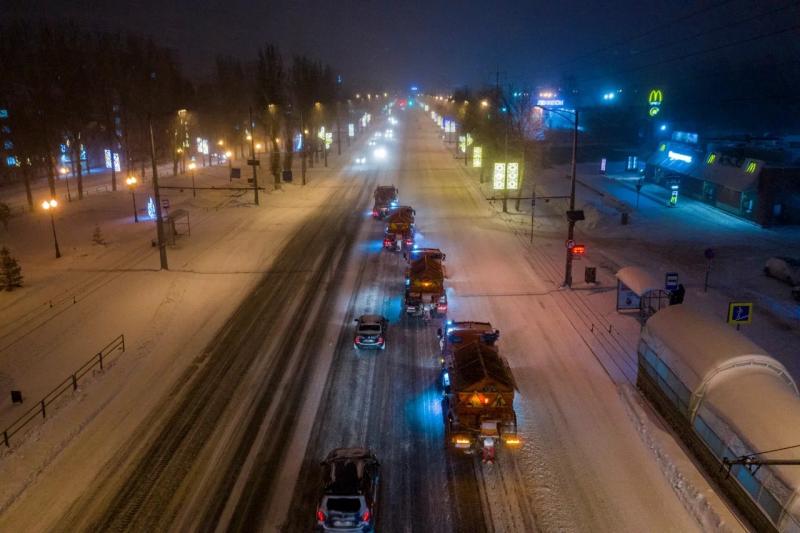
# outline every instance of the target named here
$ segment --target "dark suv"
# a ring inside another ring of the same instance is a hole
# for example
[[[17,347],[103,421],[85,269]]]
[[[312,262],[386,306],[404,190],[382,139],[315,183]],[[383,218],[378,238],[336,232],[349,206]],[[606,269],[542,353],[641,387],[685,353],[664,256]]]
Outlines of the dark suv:
[[[366,533],[375,531],[375,511],[377,504],[380,465],[373,453],[367,448],[339,448],[330,452],[325,460],[321,463],[323,470],[323,494],[316,512],[317,531],[348,532]]]
[[[386,346],[386,338],[387,320],[383,316],[375,315],[363,315],[355,320],[356,324],[354,339],[354,346],[358,349],[371,348],[384,350]]]

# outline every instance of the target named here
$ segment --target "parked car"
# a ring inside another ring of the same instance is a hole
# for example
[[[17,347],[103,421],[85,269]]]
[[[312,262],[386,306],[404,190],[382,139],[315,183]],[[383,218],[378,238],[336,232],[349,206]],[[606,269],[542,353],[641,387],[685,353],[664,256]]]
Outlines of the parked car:
[[[767,260],[764,269],[764,273],[768,276],[778,279],[792,285],[800,285],[800,260],[788,257],[772,257]]]
[[[368,448],[339,448],[332,450],[321,464],[323,471],[323,493],[316,511],[317,531],[346,532],[366,533],[375,531],[375,512],[377,505],[380,476],[380,465],[374,454]]]
[[[356,324],[354,340],[354,346],[358,349],[385,349],[386,345],[386,333],[388,321],[384,316],[367,314],[361,316],[355,320]]]

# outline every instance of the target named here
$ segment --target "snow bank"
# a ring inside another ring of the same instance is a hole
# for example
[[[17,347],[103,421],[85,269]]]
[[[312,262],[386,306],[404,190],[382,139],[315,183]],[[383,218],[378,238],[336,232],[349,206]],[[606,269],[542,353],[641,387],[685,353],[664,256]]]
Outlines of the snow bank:
[[[620,385],[619,393],[629,417],[646,447],[651,451],[658,465],[684,507],[705,531],[712,531],[725,532],[732,531],[706,497],[681,470],[675,462],[671,454],[667,452],[652,430],[639,393],[632,385]]]

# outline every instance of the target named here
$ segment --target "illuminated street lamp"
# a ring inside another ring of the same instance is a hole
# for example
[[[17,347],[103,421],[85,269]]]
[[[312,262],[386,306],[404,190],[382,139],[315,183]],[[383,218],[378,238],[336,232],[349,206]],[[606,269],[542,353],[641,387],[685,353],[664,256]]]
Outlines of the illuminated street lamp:
[[[59,172],[63,178],[66,184],[68,196],[68,201],[72,202],[71,201],[71,195],[69,185],[69,178],[68,180],[69,169],[65,166],[60,166],[59,168]]]
[[[219,145],[217,146],[224,146],[224,144],[225,144],[223,139],[219,139],[217,144]]]
[[[197,198],[196,197],[195,173],[196,166],[195,162],[190,162],[188,167],[191,172],[192,183],[193,197]]]
[[[263,144],[261,143],[256,143],[255,148],[257,153],[262,150],[263,146]]]
[[[126,184],[131,192],[133,206],[134,218],[135,223],[138,223],[138,216],[135,199],[135,195],[134,191],[138,185],[138,179],[134,176],[130,176],[126,178]]]
[[[56,233],[54,219],[54,211],[58,204],[57,200],[53,199],[42,201],[42,208],[50,213],[51,223],[52,230],[54,239],[55,253],[56,258],[60,258],[61,256]]]
[[[229,164],[229,168],[232,168],[232,159],[233,153],[229,150],[225,152],[226,159],[227,159]]]
[[[481,107],[485,108],[489,106],[489,104],[488,100],[485,99],[481,101]]]

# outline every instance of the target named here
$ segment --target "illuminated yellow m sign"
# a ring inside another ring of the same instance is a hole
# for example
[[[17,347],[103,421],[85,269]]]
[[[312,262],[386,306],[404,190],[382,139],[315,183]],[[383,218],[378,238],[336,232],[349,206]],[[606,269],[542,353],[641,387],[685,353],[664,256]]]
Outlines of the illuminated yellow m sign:
[[[663,92],[659,89],[652,89],[649,94],[648,101],[651,106],[658,106],[662,103],[663,99]]]

